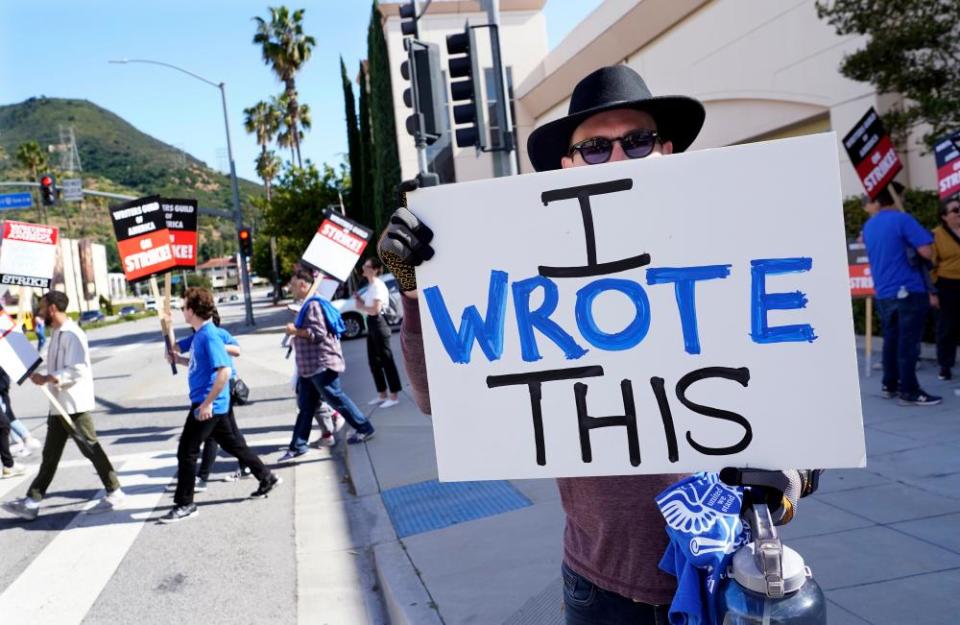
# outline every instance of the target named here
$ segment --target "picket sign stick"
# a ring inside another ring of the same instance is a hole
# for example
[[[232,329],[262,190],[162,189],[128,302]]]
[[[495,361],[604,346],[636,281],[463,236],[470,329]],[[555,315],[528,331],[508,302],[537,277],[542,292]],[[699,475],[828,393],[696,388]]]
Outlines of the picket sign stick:
[[[71,435],[76,439],[80,440],[76,427],[74,422],[65,409],[50,391],[46,384],[38,385],[60,417],[63,424]]]
[[[864,365],[865,371],[865,377],[871,377],[872,371],[873,332],[872,326],[873,316],[873,297],[869,295],[866,299],[865,316],[865,361]]]
[[[897,208],[901,212],[905,212],[904,204],[901,197],[896,190],[894,185],[892,181],[887,187],[892,197]]]
[[[164,338],[166,349],[168,353],[173,353],[173,345],[170,336],[170,330],[167,319],[169,318],[164,316],[169,314],[169,309],[166,303],[161,309],[162,312],[160,316],[161,333]],[[155,301],[160,302],[161,300],[158,282],[155,276],[150,276],[150,282],[151,292]],[[171,362],[171,370],[173,375],[177,375],[177,371],[176,362]]]
[[[27,296],[26,287],[20,285],[18,293],[18,306],[17,323],[18,327],[22,328],[26,320],[26,306]]]

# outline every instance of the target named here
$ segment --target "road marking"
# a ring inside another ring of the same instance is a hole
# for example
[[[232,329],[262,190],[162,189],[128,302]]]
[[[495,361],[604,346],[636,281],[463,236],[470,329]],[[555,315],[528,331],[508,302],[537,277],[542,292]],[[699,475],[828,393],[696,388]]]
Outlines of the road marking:
[[[88,510],[96,505],[96,498],[84,505],[84,513],[78,514],[0,595],[0,614],[17,616],[21,623],[42,623],[46,625],[77,625],[81,623],[138,536],[145,520],[149,517],[164,494],[164,488],[175,472],[176,464],[168,453],[153,452],[132,458],[123,464],[126,505],[124,509],[100,514],[87,514]]]

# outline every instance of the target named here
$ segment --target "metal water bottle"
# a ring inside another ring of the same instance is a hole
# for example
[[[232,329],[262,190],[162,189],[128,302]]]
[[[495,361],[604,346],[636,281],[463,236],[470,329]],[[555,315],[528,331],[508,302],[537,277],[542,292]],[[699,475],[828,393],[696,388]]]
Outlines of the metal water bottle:
[[[718,592],[718,620],[721,625],[823,625],[827,624],[825,597],[799,553],[781,543],[767,504],[756,502],[744,511],[749,516],[753,541],[737,550]]]

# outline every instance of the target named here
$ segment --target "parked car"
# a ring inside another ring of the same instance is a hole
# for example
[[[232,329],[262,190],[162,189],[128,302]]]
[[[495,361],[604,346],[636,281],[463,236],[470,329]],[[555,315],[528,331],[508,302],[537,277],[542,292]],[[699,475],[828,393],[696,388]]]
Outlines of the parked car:
[[[366,315],[357,310],[354,296],[333,300],[332,304],[341,312],[346,328],[342,338],[351,339],[362,335],[366,332],[365,321]],[[396,279],[392,274],[385,274],[380,277],[387,286],[390,294],[390,302],[386,309],[381,312],[388,324],[392,326],[399,326],[403,319],[401,295]],[[368,287],[364,286],[356,292],[362,297]]]
[[[150,297],[145,300],[145,304],[144,308],[146,311],[150,311],[159,312],[159,311],[156,299]]]
[[[105,321],[106,317],[100,310],[89,310],[81,313],[79,317],[78,322],[81,326],[97,322]]]
[[[120,309],[119,314],[121,317],[132,316],[138,312],[135,306],[125,306]]]

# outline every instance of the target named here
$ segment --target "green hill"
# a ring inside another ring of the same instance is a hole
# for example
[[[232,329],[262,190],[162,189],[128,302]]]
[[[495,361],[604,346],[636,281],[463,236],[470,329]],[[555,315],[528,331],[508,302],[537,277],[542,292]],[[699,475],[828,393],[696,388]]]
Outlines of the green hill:
[[[20,168],[14,157],[18,146],[27,141],[35,140],[43,147],[59,143],[59,126],[73,126],[83,170],[79,175],[87,188],[133,195],[159,194],[163,196],[196,198],[201,206],[226,209],[232,205],[229,177],[211,169],[198,159],[137,129],[120,117],[86,100],[39,97],[15,104],[0,106],[0,144],[8,158],[0,161],[0,180],[29,180],[30,174]],[[108,249],[115,247],[106,202],[87,199],[83,205],[62,203],[50,212],[50,221],[64,228],[66,236],[95,238],[108,245]],[[201,217],[201,259],[233,252],[235,248],[233,224],[222,220]],[[241,202],[248,221],[257,219],[250,199],[262,195],[262,187],[256,182],[239,179]],[[49,154],[50,170],[58,174],[59,154]],[[24,211],[18,217],[35,220],[36,211]]]

